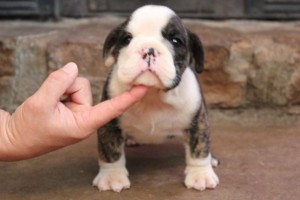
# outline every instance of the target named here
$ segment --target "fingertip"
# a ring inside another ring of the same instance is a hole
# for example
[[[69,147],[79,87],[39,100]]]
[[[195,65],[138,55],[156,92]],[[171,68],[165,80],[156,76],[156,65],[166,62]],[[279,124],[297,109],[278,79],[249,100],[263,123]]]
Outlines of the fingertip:
[[[78,68],[76,64],[77,63],[72,62],[67,63],[63,68],[62,66],[62,70],[68,74],[71,74],[78,73]]]
[[[145,86],[141,85],[137,86],[135,86],[130,89],[129,92],[134,99],[140,99],[145,96],[149,88]]]

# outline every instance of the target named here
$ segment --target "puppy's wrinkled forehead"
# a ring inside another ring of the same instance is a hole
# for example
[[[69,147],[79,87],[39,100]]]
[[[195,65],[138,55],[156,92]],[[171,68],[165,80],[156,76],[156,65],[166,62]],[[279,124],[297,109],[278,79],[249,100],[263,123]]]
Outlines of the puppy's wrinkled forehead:
[[[138,9],[133,13],[131,17],[127,27],[127,31],[128,31],[134,36],[142,34],[151,34],[160,33],[163,28],[167,25],[170,19],[177,15],[172,10],[166,7],[161,6],[149,5],[150,6],[145,6]]]

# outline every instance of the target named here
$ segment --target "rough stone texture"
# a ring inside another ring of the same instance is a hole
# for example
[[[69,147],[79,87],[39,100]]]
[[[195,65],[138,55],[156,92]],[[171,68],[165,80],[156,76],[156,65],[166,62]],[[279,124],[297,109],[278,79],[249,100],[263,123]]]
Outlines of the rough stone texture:
[[[3,41],[0,41],[0,67],[1,65],[0,72],[0,76],[13,75],[14,71],[14,69],[12,65],[13,57],[13,51],[10,47],[9,49],[9,45],[4,43]]]
[[[248,87],[248,101],[255,104],[261,104],[286,105],[288,102],[288,92],[290,85],[289,85],[293,74],[296,70],[299,63],[298,59],[299,53],[292,48],[285,44],[280,44],[276,43],[273,39],[263,38],[258,37],[253,40],[255,48],[253,61],[254,67],[251,71],[249,78]],[[295,94],[289,94],[292,96]]]
[[[50,33],[45,36],[44,34],[40,35],[39,34],[27,37],[20,37],[16,42],[17,47],[15,52],[16,56],[16,60],[15,60],[17,68],[13,83],[13,90],[15,91],[14,100],[15,104],[21,104],[28,96],[33,94],[39,87],[47,76],[48,75],[47,70],[47,58],[45,52],[47,46],[49,41],[56,37],[56,33]]]
[[[237,59],[230,51],[224,47],[214,45],[216,46],[210,46],[205,49],[206,53],[205,60],[205,71],[200,75],[200,79],[202,84],[204,93],[207,101],[210,106],[227,108],[230,107],[240,107],[243,101],[244,87],[246,79],[244,78],[239,78],[243,80],[233,80],[233,77],[230,77],[230,73],[226,72],[226,67],[232,71],[236,70],[235,68],[240,66],[235,63]],[[238,72],[236,76],[242,76]],[[232,66],[230,69],[226,66]],[[243,60],[240,56],[238,59]]]
[[[102,50],[98,44],[92,43],[87,43],[75,41],[76,42],[67,41],[62,43],[51,45],[48,49],[48,59],[49,73],[59,68],[65,64],[69,62],[75,62],[79,66],[80,66],[79,70],[80,76],[84,76],[90,80],[93,87],[94,99],[99,99],[99,94],[101,94],[102,86],[104,82],[105,72],[102,66]]]
[[[231,21],[218,22],[195,20],[184,20],[189,29],[199,35],[206,49],[205,61],[206,69],[200,76],[204,92],[208,105],[215,108],[240,108],[257,106],[278,107],[285,106],[292,110],[300,104],[300,26],[300,22],[281,23],[277,22]],[[110,30],[124,20],[122,18],[108,17],[76,20],[63,20],[59,22],[49,22],[45,23],[37,22],[0,22],[0,87],[1,107],[11,111],[25,99],[34,92],[50,72],[71,61],[76,62],[79,67],[80,76],[84,76],[91,80],[95,102],[97,102],[108,70],[103,68],[102,59],[102,48],[104,40]]]
[[[221,101],[216,104],[223,107],[268,106],[283,106],[299,104],[299,77],[298,73],[299,69],[300,45],[299,22],[289,23],[281,23],[275,22],[271,23],[261,22],[250,22],[228,21],[224,23],[204,21],[200,23],[194,22],[189,22],[190,28],[197,31],[207,45],[217,44],[222,46],[229,50],[230,54],[230,58],[220,69],[224,70],[229,77],[230,82],[222,81],[223,85],[230,83],[240,84],[240,93],[233,94],[227,99],[233,99],[239,95],[235,94],[242,94],[238,104],[232,105],[226,105],[229,101],[227,100],[222,103],[222,99],[225,89],[221,87],[211,92],[211,95],[221,94],[219,98],[217,95],[214,99]],[[206,95],[210,98],[210,92],[206,90]],[[210,104],[218,102],[216,101],[208,101]],[[215,31],[207,31],[212,29]],[[204,73],[203,76],[208,76]]]
[[[300,102],[300,63],[298,60],[298,66],[294,73],[292,75],[289,84],[287,96],[288,102],[291,104],[296,104]]]
[[[0,105],[7,105],[11,103],[12,101],[12,96],[10,88],[10,86],[12,82],[15,71],[13,60],[14,55],[13,54],[12,41],[9,40],[3,41],[0,40]],[[6,109],[8,107],[2,106]]]

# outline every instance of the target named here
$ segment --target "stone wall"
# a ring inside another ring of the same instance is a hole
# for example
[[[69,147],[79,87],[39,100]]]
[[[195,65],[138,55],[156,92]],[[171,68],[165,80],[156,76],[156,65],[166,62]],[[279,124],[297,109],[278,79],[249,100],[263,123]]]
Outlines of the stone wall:
[[[281,108],[285,106],[290,113],[299,113],[300,97],[300,22],[265,22],[243,21],[228,21],[218,22],[194,20],[185,20],[185,24],[189,29],[198,34],[205,46],[205,70],[200,76],[206,100],[210,107],[215,108],[229,109],[259,107]],[[33,94],[50,72],[71,61],[75,62],[79,65],[80,75],[90,79],[92,85],[95,102],[98,101],[107,72],[102,65],[102,46],[105,38],[109,31],[124,19],[109,17],[75,20],[65,19],[59,22],[22,22],[14,21],[0,22],[0,107],[11,111],[25,99]]]

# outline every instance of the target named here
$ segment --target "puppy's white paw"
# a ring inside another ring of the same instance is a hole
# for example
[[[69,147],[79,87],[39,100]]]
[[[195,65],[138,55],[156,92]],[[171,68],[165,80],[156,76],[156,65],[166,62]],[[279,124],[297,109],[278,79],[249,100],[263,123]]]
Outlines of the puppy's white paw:
[[[194,188],[194,189],[202,191],[206,189],[206,188],[213,189],[219,184],[219,180],[212,167],[211,166],[203,167],[191,166],[187,166],[185,172],[186,175],[185,180],[185,184],[187,188]]]
[[[94,179],[93,181],[93,185],[97,187],[100,191],[104,191],[111,190],[115,192],[120,192],[124,189],[126,189],[130,188],[130,182],[128,178],[128,170],[127,172],[126,168],[117,168],[115,169],[100,169],[99,173],[98,174]]]

